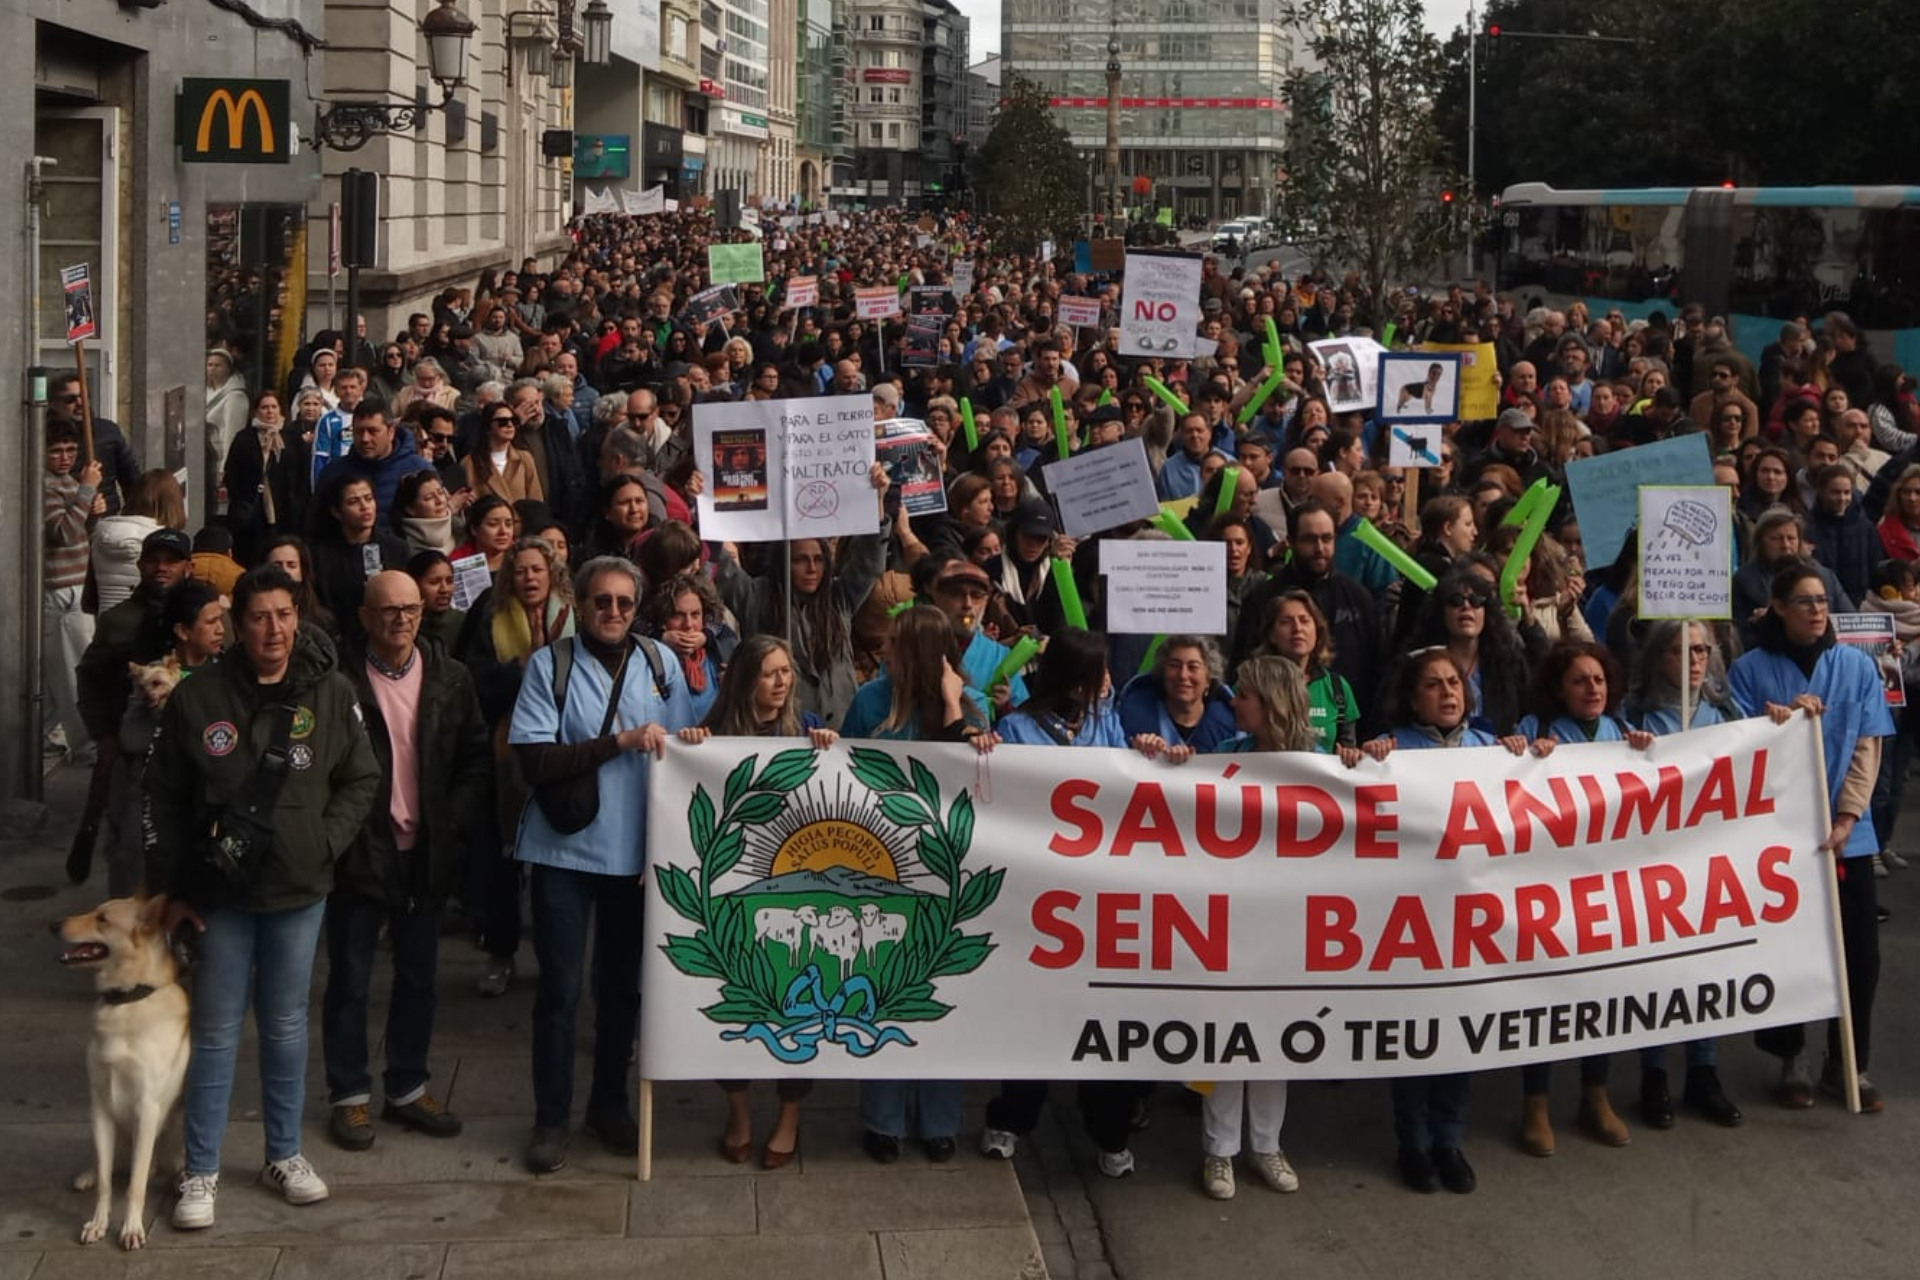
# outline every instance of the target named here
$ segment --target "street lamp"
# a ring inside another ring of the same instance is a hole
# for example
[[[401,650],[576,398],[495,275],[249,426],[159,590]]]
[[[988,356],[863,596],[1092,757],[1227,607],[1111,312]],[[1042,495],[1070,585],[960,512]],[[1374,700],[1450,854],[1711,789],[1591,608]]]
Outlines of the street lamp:
[[[352,101],[324,104],[315,119],[314,145],[345,151],[357,149],[376,136],[410,131],[420,125],[426,112],[450,103],[455,93],[465,86],[469,44],[479,26],[455,7],[455,0],[439,0],[439,6],[422,19],[417,29],[427,40],[429,75],[443,90],[440,103],[391,103]]]
[[[549,73],[550,84],[557,89],[568,89],[572,87],[576,45],[563,42],[554,47]]]
[[[613,12],[606,0],[591,0],[582,15],[584,42],[583,61],[590,65],[603,66],[610,62],[610,37],[613,20]]]
[[[1108,59],[1105,69],[1107,93],[1107,110],[1105,156],[1107,184],[1107,213],[1108,235],[1112,234],[1119,214],[1118,177],[1120,165],[1120,88],[1122,68],[1119,59],[1121,46],[1117,31],[1117,18],[1110,23],[1110,35],[1107,44]]]

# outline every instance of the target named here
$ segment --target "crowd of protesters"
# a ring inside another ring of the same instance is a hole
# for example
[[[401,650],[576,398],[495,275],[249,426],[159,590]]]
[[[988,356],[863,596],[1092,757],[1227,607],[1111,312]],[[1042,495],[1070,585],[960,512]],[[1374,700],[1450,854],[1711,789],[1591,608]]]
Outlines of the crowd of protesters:
[[[1204,264],[1199,356],[1139,359],[1118,353],[1119,272],[1087,276],[998,248],[991,225],[886,211],[765,220],[765,284],[708,287],[709,215],[586,218],[558,263],[527,262],[443,293],[377,348],[325,331],[302,348],[283,386],[245,387],[226,348],[208,351],[208,439],[218,458],[223,513],[191,537],[172,476],[145,472],[98,418],[88,458],[60,383],[47,432],[48,681],[67,750],[100,753],[115,793],[105,855],[114,892],[165,891],[206,940],[188,1091],[188,1169],[176,1225],[209,1225],[249,976],[261,1029],[270,1180],[298,1204],[327,1195],[298,1144],[308,976],[322,934],[330,960],[322,1021],[332,1141],[351,1152],[375,1141],[366,1017],[377,936],[393,947],[382,1120],[447,1138],[461,1125],[431,1094],[428,1065],[442,917],[455,917],[488,954],[478,991],[499,997],[517,981],[528,887],[536,977],[530,1169],[561,1168],[572,1136],[576,1008],[590,981],[596,1020],[584,1131],[616,1152],[636,1149],[627,1080],[636,1017],[647,759],[667,741],[719,735],[910,738],[1129,748],[1176,762],[1206,751],[1319,751],[1357,760],[1426,747],[1545,752],[1556,742],[1650,739],[1731,718],[1824,709],[1860,1093],[1868,1111],[1885,1105],[1866,1074],[1878,957],[1874,878],[1905,866],[1891,839],[1911,738],[1889,718],[1870,659],[1834,642],[1833,613],[1884,611],[1907,642],[1920,630],[1920,422],[1910,377],[1875,358],[1844,314],[1787,324],[1756,364],[1698,307],[1637,321],[1495,295],[1484,283],[1373,298],[1356,279]],[[923,420],[943,466],[948,511],[910,517],[875,467],[876,534],[738,546],[701,537],[693,418],[710,403],[863,393],[879,418]],[[1700,433],[1737,514],[1742,541],[1731,624],[1640,622],[1634,539],[1611,563],[1589,565],[1575,509],[1564,501],[1519,576],[1511,612],[1497,585],[1517,531],[1503,520],[1529,486],[1587,455]],[[1168,536],[1150,523],[1069,537],[1048,494],[1057,389],[1073,451],[1142,439],[1168,510],[1226,549],[1229,628],[1218,636],[1107,636],[1098,541]],[[1492,343],[1501,379],[1497,417],[1446,425],[1438,466],[1410,475],[1367,413],[1333,413],[1311,340],[1386,331],[1405,342]],[[1469,1192],[1466,1076],[1397,1080],[1391,1089],[1401,1174],[1413,1190]],[[1287,1094],[1280,1081],[1218,1087],[1205,1098],[1200,1185],[1228,1198],[1246,1123],[1252,1169],[1275,1191],[1300,1185],[1280,1143]],[[925,1079],[863,1088],[864,1149],[884,1164],[910,1139],[948,1160],[963,1138],[958,1085]],[[1664,1050],[1642,1054],[1637,1111],[1646,1127],[1669,1128],[1680,1109],[1738,1126],[1709,1038],[1686,1043],[1683,1086],[1670,1090]],[[907,367],[905,318],[856,319],[856,286],[947,286],[964,263],[971,287],[950,291],[934,355]],[[1148,1090],[1089,1083],[1078,1096],[1104,1174],[1124,1176]],[[208,820],[252,794],[281,816],[250,873],[203,866]],[[1794,1028],[1765,1037],[1788,1107],[1845,1092],[1835,1045],[1818,1070]],[[981,1152],[1007,1158],[1035,1122],[1046,1087],[1009,1083],[988,1109]],[[1583,1060],[1578,1127],[1608,1146],[1630,1141],[1601,1057]],[[1524,1076],[1519,1141],[1538,1156],[1555,1150],[1545,1067]],[[787,1081],[758,1159],[778,1168],[799,1144],[805,1083]],[[720,1159],[754,1158],[747,1084],[727,1081]],[[1419,591],[1360,536],[1363,520],[1401,544],[1437,581]],[[144,705],[132,668],[169,661],[186,678],[162,712]],[[1077,330],[1057,321],[1062,296],[1099,298],[1105,325]],[[1048,642],[1024,676],[993,678],[1022,633]],[[1287,357],[1278,390],[1242,414],[1267,376],[1269,319]],[[783,305],[797,277],[818,280],[817,305]],[[282,764],[264,792],[258,758]]]

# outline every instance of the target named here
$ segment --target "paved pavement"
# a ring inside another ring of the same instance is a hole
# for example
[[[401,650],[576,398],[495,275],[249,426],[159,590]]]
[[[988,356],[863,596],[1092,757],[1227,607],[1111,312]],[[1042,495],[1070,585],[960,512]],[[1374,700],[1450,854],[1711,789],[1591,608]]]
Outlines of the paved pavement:
[[[8,981],[0,1055],[0,1280],[90,1280],[94,1277],[214,1280],[469,1280],[510,1275],[516,1280],[665,1277],[681,1280],[760,1275],[800,1280],[1043,1280],[1045,1272],[1027,1204],[1011,1167],[966,1153],[944,1167],[910,1155],[884,1170],[860,1153],[854,1087],[825,1084],[809,1103],[798,1158],[778,1173],[724,1163],[714,1148],[724,1111],[719,1092],[706,1082],[657,1085],[654,1180],[638,1184],[632,1159],[613,1157],[577,1134],[567,1170],[537,1179],[518,1160],[532,1111],[528,1043],[532,985],[523,978],[504,999],[487,1001],[472,994],[481,957],[463,938],[443,941],[440,1020],[433,1049],[434,1091],[467,1122],[462,1137],[438,1141],[383,1126],[371,1151],[349,1156],[328,1142],[316,1015],[309,1078],[306,1150],[334,1191],[325,1204],[293,1209],[255,1183],[261,1144],[251,1046],[243,1047],[215,1228],[191,1234],[176,1233],[163,1221],[172,1199],[157,1186],[147,1205],[158,1224],[144,1253],[122,1254],[113,1239],[83,1248],[74,1242],[92,1197],[69,1189],[72,1177],[90,1163],[84,1055],[92,984],[54,964],[47,920],[94,906],[102,889],[67,887],[60,865],[86,780],[63,769],[47,785],[53,819],[40,839],[0,841],[0,967]],[[968,1128],[977,1135],[985,1094],[976,1089]],[[761,1096],[760,1134],[772,1124],[773,1099]]]

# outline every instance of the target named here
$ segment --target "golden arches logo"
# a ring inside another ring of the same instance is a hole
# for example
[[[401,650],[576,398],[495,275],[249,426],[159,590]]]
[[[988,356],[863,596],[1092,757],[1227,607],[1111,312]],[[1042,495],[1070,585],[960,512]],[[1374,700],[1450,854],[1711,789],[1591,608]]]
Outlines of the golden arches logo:
[[[196,136],[196,152],[206,154],[210,146],[216,110],[224,110],[226,114],[227,149],[234,152],[241,149],[248,112],[253,112],[259,121],[262,151],[270,156],[275,153],[274,127],[271,114],[263,97],[257,90],[247,89],[236,98],[227,88],[220,88],[209,96],[200,114]]]

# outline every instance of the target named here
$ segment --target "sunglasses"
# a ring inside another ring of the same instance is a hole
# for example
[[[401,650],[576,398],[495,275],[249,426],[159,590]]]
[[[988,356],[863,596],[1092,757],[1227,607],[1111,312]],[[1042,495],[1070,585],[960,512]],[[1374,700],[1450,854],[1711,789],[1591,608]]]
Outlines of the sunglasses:
[[[602,593],[594,596],[591,601],[596,610],[605,613],[624,615],[631,614],[635,609],[636,601],[633,596]]]
[[[1488,606],[1490,599],[1486,594],[1477,592],[1456,592],[1445,597],[1443,602],[1446,606],[1454,608],[1469,607],[1484,609]]]
[[[498,415],[492,416],[489,420],[490,425],[513,425],[517,423],[517,418],[509,413],[508,415]]]
[[[454,441],[455,437],[452,433],[429,432],[428,435],[429,440],[437,444],[445,444],[449,445]]]

